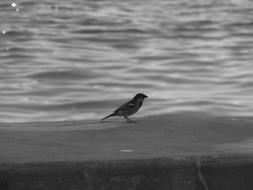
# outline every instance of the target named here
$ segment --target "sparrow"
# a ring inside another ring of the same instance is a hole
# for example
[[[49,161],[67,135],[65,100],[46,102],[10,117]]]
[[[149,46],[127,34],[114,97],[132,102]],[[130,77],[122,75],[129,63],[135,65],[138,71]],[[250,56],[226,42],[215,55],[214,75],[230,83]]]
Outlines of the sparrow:
[[[132,115],[138,111],[142,105],[145,98],[149,97],[148,96],[144,94],[140,93],[138,93],[129,101],[118,108],[111,114],[102,119],[101,118],[101,122],[106,119],[113,116],[123,116],[126,120],[128,122],[136,122],[132,120],[128,117],[128,116]]]

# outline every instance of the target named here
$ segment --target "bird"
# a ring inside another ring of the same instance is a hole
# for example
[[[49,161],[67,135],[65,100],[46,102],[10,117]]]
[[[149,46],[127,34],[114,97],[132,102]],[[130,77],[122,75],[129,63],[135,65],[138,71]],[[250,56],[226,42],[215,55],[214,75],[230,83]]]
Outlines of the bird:
[[[113,116],[123,116],[126,120],[128,122],[135,122],[135,121],[130,119],[128,116],[135,114],[139,110],[142,105],[145,98],[148,98],[148,96],[142,93],[137,93],[132,99],[121,106],[114,111],[109,115],[100,120],[102,122],[106,119]]]

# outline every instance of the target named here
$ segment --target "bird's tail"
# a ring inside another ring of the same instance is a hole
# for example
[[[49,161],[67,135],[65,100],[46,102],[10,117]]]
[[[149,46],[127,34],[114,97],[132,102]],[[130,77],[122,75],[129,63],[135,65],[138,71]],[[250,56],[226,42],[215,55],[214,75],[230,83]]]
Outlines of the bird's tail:
[[[115,114],[113,113],[107,116],[102,119],[101,118],[101,122],[108,118],[112,116],[115,116]]]

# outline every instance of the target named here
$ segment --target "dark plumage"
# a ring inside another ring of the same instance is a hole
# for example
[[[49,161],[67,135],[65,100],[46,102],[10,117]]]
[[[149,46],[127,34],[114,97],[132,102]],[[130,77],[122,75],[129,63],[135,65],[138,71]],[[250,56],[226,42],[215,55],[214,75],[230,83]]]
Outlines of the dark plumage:
[[[117,109],[111,114],[102,119],[101,122],[106,119],[113,116],[122,116],[129,122],[135,122],[128,117],[128,116],[132,115],[138,111],[142,105],[145,98],[149,97],[148,96],[144,94],[141,93],[134,95],[133,99],[126,103],[121,106]]]

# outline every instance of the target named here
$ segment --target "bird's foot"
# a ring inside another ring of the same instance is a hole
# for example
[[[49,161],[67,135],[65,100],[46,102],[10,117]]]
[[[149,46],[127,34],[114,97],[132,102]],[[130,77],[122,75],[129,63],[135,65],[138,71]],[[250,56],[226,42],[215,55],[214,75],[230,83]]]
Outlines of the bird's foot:
[[[138,121],[133,120],[129,120],[126,122],[131,123],[136,123]]]
[[[127,122],[130,123],[136,123],[136,121],[132,120],[126,116],[124,116]]]

